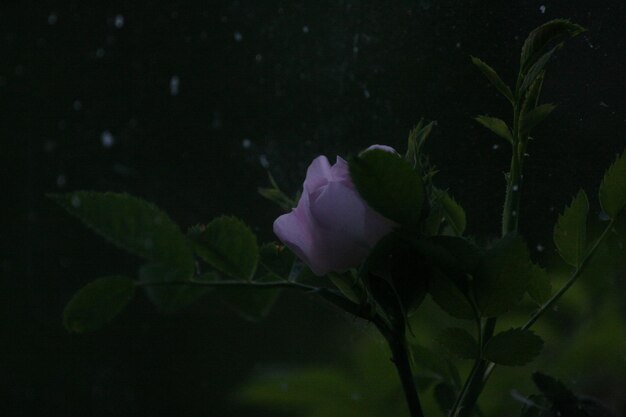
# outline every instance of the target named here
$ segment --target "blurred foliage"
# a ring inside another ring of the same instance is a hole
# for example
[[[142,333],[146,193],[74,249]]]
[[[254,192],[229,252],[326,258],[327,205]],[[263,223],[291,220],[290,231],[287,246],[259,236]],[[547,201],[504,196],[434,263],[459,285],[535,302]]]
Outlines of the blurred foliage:
[[[534,326],[534,331],[546,341],[542,354],[526,366],[504,367],[496,370],[479,401],[480,408],[484,416],[518,415],[525,404],[519,400],[537,392],[530,375],[537,370],[557,377],[578,394],[600,400],[621,415],[626,411],[626,363],[624,356],[626,344],[626,266],[623,258],[609,257],[610,251],[619,250],[623,239],[616,236],[595,255],[589,269],[561,300],[555,308]],[[370,325],[369,331],[354,343],[353,352],[338,364],[309,364],[298,367],[275,367],[267,371],[257,373],[246,382],[237,393],[236,399],[241,405],[286,412],[286,415],[310,417],[350,416],[403,416],[407,414],[388,349]],[[427,416],[443,416],[435,396],[438,384],[447,380],[454,385],[446,366],[457,367],[462,378],[470,371],[471,361],[444,354],[436,341],[442,328],[462,323],[450,318],[428,296],[418,311],[410,320],[416,376],[420,388],[423,408]],[[498,328],[507,329],[525,321],[536,305],[529,299],[525,299],[520,308],[501,317]],[[546,260],[553,287],[557,288],[567,279],[568,270],[555,253]],[[601,223],[589,225],[591,231],[598,229]],[[473,335],[475,330],[468,322],[467,331]]]

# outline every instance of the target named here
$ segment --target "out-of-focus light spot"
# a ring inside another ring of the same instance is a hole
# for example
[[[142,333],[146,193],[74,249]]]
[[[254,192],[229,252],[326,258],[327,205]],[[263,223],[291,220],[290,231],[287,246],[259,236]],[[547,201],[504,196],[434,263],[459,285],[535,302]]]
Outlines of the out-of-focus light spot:
[[[121,14],[117,14],[119,15],[116,15],[114,20],[114,24],[116,28],[120,29],[124,27],[125,21],[124,16]]]
[[[103,147],[108,148],[112,147],[115,141],[115,139],[113,135],[110,131],[106,130],[105,131],[101,133],[101,142]]]
[[[59,174],[56,179],[56,183],[59,188],[63,188],[67,183],[67,179],[65,175],[63,174]]]
[[[170,80],[170,94],[173,96],[177,96],[179,93],[180,79],[177,75],[173,75]]]

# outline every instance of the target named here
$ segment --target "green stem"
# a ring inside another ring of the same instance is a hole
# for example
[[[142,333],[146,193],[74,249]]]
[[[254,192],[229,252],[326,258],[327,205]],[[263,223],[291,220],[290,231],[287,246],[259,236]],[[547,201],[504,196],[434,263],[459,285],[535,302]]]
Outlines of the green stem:
[[[502,237],[510,233],[518,230],[519,209],[521,198],[522,172],[522,164],[526,146],[526,140],[521,139],[519,129],[520,107],[519,103],[514,104],[513,125],[513,140],[510,170],[508,175],[502,224]]]
[[[260,282],[238,281],[227,280],[221,281],[204,281],[195,279],[184,281],[139,282],[134,282],[137,287],[164,286],[194,286],[218,288],[261,289],[259,290],[286,289],[298,290],[318,295],[343,310],[367,321],[373,321],[370,313],[365,309],[349,300],[339,292],[330,288],[312,286],[290,281]]]
[[[526,151],[527,137],[520,135],[520,119],[521,101],[518,94],[521,78],[520,74],[516,87],[516,98],[513,104],[513,123],[512,136],[513,140],[510,170],[507,179],[507,185],[502,220],[502,233],[503,237],[518,230],[519,211],[521,198],[523,159]],[[484,375],[490,363],[483,359],[478,359],[473,368],[452,412],[453,417],[466,417],[470,416],[475,407],[478,398],[484,386]],[[495,330],[497,319],[493,317],[487,319],[482,335],[480,349],[489,341]]]
[[[452,415],[455,417],[469,417],[472,413],[475,407],[476,402],[483,388],[483,376],[488,365],[487,361],[483,359],[480,359],[477,364],[477,369],[475,373],[469,377],[468,387],[463,398],[461,399],[460,404],[455,414]],[[486,322],[482,335],[481,349],[493,335],[495,330],[496,320],[495,318],[489,318]]]
[[[552,307],[573,284],[586,268],[591,258],[598,248],[604,241],[614,226],[616,220],[615,218],[610,220],[609,224],[608,224],[594,244],[587,253],[581,263],[574,271],[566,283],[545,303],[535,312],[523,327],[522,330],[527,330],[548,310]]]
[[[481,361],[482,352],[479,351],[471,370],[463,386],[456,399],[451,411],[450,415],[453,416],[457,413],[462,401],[466,398],[467,392],[472,381],[475,379],[479,369]],[[477,307],[472,303],[476,323],[477,327],[477,332],[478,346],[480,350],[482,350],[483,342],[482,343],[483,334],[482,321]]]

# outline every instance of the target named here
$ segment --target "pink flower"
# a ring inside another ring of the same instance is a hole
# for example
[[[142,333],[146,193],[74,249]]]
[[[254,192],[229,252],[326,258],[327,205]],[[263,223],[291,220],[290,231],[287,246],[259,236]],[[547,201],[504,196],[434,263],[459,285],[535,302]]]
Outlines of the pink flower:
[[[316,275],[321,276],[331,272],[343,272],[362,263],[376,243],[393,229],[395,223],[371,209],[359,195],[350,177],[347,161],[338,156],[335,164],[331,166],[326,156],[318,156],[308,168],[302,195],[296,208],[289,213],[281,216],[274,222],[273,229],[278,238],[296,254]],[[392,148],[381,145],[374,145],[366,150],[379,149],[396,153]]]

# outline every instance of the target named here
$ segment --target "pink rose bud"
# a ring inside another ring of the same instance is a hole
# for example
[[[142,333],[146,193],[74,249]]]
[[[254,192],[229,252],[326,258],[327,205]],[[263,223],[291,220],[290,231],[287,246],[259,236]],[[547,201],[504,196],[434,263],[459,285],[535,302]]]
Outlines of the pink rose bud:
[[[273,227],[274,232],[282,242],[292,250],[316,275],[321,276],[331,272],[343,272],[362,263],[376,243],[393,229],[395,223],[371,209],[359,195],[350,177],[347,161],[338,156],[335,164],[331,166],[326,156],[319,156],[309,165],[304,183],[304,190],[296,208],[289,213],[281,216],[275,220]],[[396,153],[393,148],[374,144],[370,149],[379,149]]]

